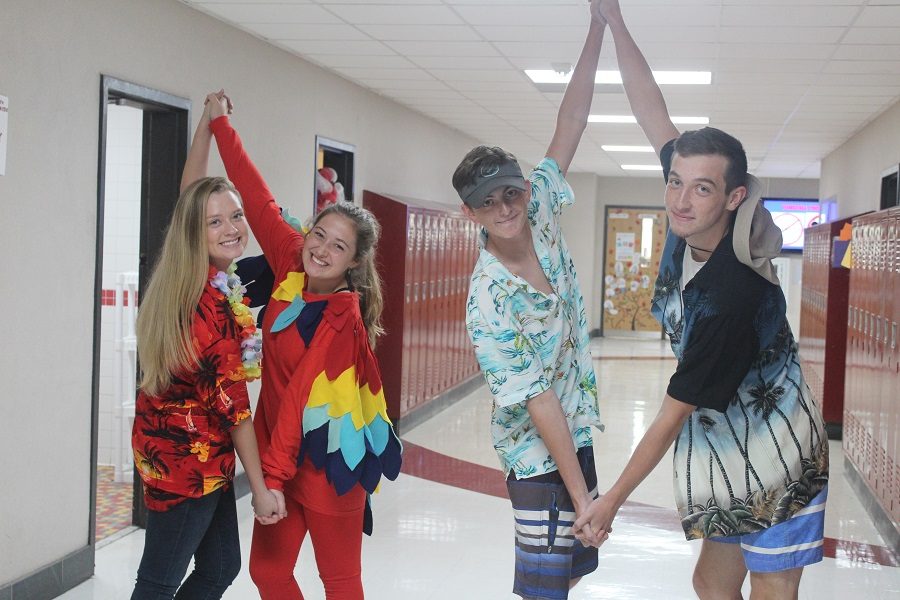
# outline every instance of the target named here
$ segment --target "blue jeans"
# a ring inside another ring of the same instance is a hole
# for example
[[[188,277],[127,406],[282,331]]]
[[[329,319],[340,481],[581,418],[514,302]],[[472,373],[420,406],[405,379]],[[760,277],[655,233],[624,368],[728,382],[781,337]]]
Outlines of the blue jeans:
[[[221,489],[200,498],[189,498],[166,512],[149,511],[143,556],[138,570],[136,585],[131,600],[157,600],[170,599],[211,600],[220,598],[239,573],[241,564],[235,497],[232,485],[225,492]],[[193,555],[195,569],[179,588]]]

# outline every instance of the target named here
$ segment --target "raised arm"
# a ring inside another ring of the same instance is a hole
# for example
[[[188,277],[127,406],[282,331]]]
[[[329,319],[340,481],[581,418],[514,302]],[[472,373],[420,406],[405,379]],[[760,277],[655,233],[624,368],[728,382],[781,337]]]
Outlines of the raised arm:
[[[618,0],[599,0],[599,11],[608,23],[615,42],[618,64],[626,94],[634,116],[658,155],[666,142],[679,136],[679,132],[672,122],[663,96],[644,57],[627,28],[622,16]]]
[[[559,111],[554,135],[546,154],[557,162],[563,175],[567,172],[586,126],[593,97],[599,55],[606,23],[598,8],[600,0],[592,0],[590,10],[591,20],[589,30],[582,51],[566,89]]]
[[[218,98],[213,94],[208,97],[210,108],[210,118],[209,129],[214,137],[228,177],[240,193],[246,217],[254,235],[262,248],[268,262],[275,272],[279,272],[282,261],[297,262],[304,238],[292,228],[281,216],[281,211],[265,181],[245,151],[240,137],[231,125],[228,116],[227,98]]]
[[[204,102],[204,108],[202,113],[190,147],[181,178],[180,193],[194,182],[208,175],[208,162],[212,138],[212,134],[209,128],[210,116],[210,106],[209,97],[215,95],[219,100],[224,99],[229,115],[232,108],[230,99],[224,94],[224,89],[212,94],[208,95]]]

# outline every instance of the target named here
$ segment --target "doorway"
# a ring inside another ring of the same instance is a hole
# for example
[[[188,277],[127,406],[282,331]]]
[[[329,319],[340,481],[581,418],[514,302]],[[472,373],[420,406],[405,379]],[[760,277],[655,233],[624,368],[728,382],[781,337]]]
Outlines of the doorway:
[[[661,255],[664,246],[667,227],[665,209],[660,207],[639,207],[607,206],[605,217],[605,235],[602,288],[601,334],[605,336],[613,335],[657,338],[661,337],[662,328],[650,313],[654,283],[658,274]]]
[[[140,478],[135,476],[130,441],[137,385],[137,362],[134,324],[140,293],[158,256],[179,191],[181,173],[187,155],[190,121],[190,100],[107,76],[101,76],[94,331],[92,481],[90,545],[116,538],[115,534],[134,525],[143,527],[147,521]]]

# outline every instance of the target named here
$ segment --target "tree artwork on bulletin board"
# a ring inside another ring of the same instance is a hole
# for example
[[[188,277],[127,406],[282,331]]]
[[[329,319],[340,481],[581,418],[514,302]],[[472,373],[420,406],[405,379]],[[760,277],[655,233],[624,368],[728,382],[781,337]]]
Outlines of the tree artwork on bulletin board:
[[[666,222],[664,210],[641,208],[608,208],[605,257],[605,275],[603,281],[603,330],[636,331],[659,331],[660,327],[650,312],[654,282],[659,270],[659,264],[665,238]],[[644,235],[652,236],[650,240],[643,240]],[[649,228],[645,226],[645,219],[649,219]]]

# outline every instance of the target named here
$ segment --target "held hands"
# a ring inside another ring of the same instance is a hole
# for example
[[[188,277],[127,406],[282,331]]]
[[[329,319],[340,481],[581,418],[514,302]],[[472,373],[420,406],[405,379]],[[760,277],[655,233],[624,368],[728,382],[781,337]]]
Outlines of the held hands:
[[[592,501],[584,511],[578,513],[573,528],[576,538],[585,546],[599,547],[607,540],[612,530],[612,523],[620,506],[613,499],[611,495],[607,494]]]
[[[607,19],[602,9],[603,0],[590,0],[590,12],[592,21],[604,28],[607,24]]]
[[[229,96],[225,94],[224,89],[221,89],[217,92],[213,92],[208,94],[205,100],[205,111],[208,111],[210,121],[215,119],[221,116],[233,113],[233,104]]]
[[[618,0],[592,0],[591,6],[592,17],[596,12],[603,21],[607,23],[615,21],[621,20],[621,10]]]
[[[253,507],[256,520],[263,525],[270,525],[276,523],[287,515],[285,507],[285,501],[283,493],[279,490],[269,489],[260,494],[253,494],[251,502]]]

